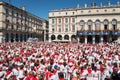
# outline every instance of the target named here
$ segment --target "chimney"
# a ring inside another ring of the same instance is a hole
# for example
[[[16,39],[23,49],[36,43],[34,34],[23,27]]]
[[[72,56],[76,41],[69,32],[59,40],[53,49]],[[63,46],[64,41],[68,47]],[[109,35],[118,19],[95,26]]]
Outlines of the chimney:
[[[85,4],[85,8],[87,8],[87,4]]]
[[[101,8],[103,5],[101,1],[100,6]]]
[[[109,0],[108,2],[108,6],[111,6],[111,4]]]
[[[117,0],[117,6],[119,6],[120,4],[119,0],[118,2]]]
[[[96,5],[95,1],[94,3],[93,1],[91,4],[92,7],[95,7]]]
[[[26,10],[25,6],[22,6],[21,9],[25,11]]]
[[[79,4],[77,4],[77,8],[80,8]]]

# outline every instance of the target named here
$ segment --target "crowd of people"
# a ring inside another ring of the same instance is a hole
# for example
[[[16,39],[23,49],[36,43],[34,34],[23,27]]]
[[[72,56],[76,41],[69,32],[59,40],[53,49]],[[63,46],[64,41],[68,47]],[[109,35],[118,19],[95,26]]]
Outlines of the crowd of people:
[[[0,80],[120,80],[120,44],[119,44],[115,42],[107,43],[88,44],[82,43],[63,43],[35,42],[15,42],[11,43],[7,42],[9,43],[1,43],[0,46]]]

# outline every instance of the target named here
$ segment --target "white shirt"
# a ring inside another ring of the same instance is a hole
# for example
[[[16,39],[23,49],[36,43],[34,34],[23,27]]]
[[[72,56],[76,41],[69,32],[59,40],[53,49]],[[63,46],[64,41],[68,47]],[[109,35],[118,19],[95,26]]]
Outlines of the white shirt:
[[[18,76],[18,70],[14,68],[12,71],[13,73],[13,75]]]
[[[18,78],[24,78],[24,75],[22,70],[18,71],[19,75],[18,73]]]

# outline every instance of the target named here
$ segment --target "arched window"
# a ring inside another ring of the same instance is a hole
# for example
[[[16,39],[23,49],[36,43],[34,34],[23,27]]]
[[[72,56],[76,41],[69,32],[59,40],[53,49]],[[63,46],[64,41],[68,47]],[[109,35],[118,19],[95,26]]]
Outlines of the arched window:
[[[81,20],[80,23],[80,30],[84,30],[85,28],[85,24],[84,20]]]
[[[26,34],[24,34],[24,41],[26,41]]]
[[[21,43],[23,40],[23,36],[24,35],[20,34],[20,39]]]
[[[90,20],[88,20],[88,30],[92,30],[92,21]]]
[[[103,23],[104,24],[104,28],[105,30],[109,29],[108,26],[109,26],[109,22],[106,18]]]
[[[51,40],[55,40],[55,35],[52,35],[51,38]]]
[[[118,20],[114,19],[112,21],[112,30],[116,30],[117,28],[117,21]]]
[[[60,40],[62,40],[62,36],[60,35],[58,35],[57,39]]]
[[[18,43],[19,39],[18,41],[19,36],[20,35],[16,34],[16,40]]]
[[[14,35],[15,34],[11,33],[11,42],[14,42]]]
[[[5,42],[8,42],[9,40],[9,35],[10,34],[6,33],[5,38]]]
[[[100,30],[100,20],[96,20],[95,25],[95,30]]]
[[[67,35],[65,35],[64,38],[65,40],[69,40],[69,36]]]

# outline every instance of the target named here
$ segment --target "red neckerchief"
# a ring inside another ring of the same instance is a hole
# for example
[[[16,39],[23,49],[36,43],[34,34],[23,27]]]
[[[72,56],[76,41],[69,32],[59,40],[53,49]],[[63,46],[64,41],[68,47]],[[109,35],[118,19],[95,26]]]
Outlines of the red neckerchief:
[[[87,70],[90,75],[92,71],[91,69],[90,69]]]
[[[94,70],[94,72],[97,72],[97,70]]]
[[[8,70],[10,71],[7,71],[7,75],[8,75],[13,71]]]

